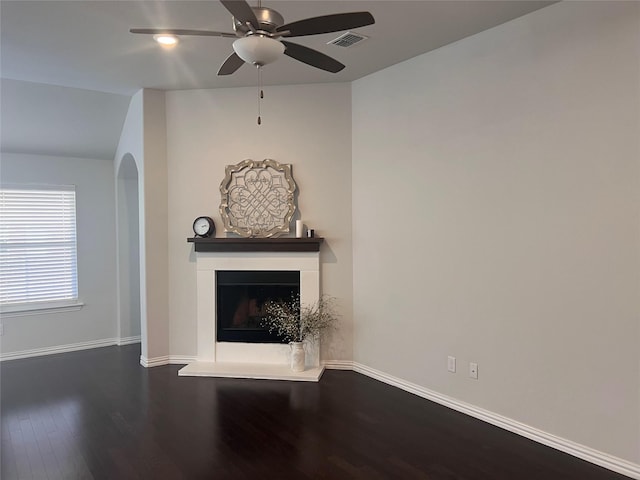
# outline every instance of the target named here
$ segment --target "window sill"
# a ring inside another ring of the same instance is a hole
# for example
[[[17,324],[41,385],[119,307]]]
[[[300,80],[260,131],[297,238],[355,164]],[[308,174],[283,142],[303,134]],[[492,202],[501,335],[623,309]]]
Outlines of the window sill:
[[[38,315],[78,311],[84,306],[83,302],[79,300],[74,301],[58,302],[47,302],[39,304],[30,304],[8,305],[0,308],[0,314],[3,318],[12,317],[17,317],[34,315]]]

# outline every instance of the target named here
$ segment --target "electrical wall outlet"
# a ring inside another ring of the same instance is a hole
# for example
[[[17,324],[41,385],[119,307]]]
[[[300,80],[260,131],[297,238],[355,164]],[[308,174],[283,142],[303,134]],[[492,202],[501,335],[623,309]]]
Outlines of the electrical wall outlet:
[[[478,379],[478,364],[476,363],[471,362],[469,365],[469,376],[474,379]]]
[[[448,356],[448,360],[447,365],[448,371],[454,373],[456,372],[456,358],[452,356]]]

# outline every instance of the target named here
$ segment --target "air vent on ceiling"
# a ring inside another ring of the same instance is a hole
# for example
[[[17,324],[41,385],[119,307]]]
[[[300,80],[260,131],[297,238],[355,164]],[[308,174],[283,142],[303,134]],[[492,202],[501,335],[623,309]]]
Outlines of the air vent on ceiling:
[[[326,43],[342,47],[350,47],[357,43],[362,41],[368,39],[368,37],[355,33],[351,32],[346,32],[335,39]]]

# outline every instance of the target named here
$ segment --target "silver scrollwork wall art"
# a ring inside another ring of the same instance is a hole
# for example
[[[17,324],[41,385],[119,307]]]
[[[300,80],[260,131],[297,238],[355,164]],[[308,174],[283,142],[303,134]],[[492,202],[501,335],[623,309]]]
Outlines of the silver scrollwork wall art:
[[[228,165],[225,169],[225,177],[220,186],[221,197],[220,212],[224,225],[225,231],[235,233],[243,237],[267,238],[290,231],[290,222],[295,211],[294,196],[296,185],[292,175],[290,164],[281,164],[269,158],[262,161],[245,160],[235,165]]]

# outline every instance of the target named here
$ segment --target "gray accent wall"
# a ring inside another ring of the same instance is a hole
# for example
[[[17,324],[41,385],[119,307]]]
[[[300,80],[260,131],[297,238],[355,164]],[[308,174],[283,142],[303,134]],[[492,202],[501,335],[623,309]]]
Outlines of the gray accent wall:
[[[262,107],[262,125],[257,125],[257,90],[253,88],[177,91],[166,93],[167,153],[169,200],[169,296],[171,356],[188,357],[196,356],[196,260],[192,244],[187,244],[187,237],[193,237],[192,222],[197,216],[208,215],[214,219],[218,236],[225,236],[219,209],[221,199],[219,187],[225,176],[225,166],[236,164],[246,159],[261,160],[268,158],[293,166],[292,171],[298,187],[296,216],[325,239],[321,252],[321,291],[337,298],[342,317],[339,329],[322,345],[321,358],[325,360],[350,360],[352,355],[351,295],[352,285],[351,207],[351,93],[349,84],[319,84],[315,85],[265,86]]]
[[[636,2],[562,2],[353,82],[353,159],[354,361],[379,371],[628,461],[640,463],[640,152],[640,5]],[[447,372],[448,355],[457,357],[458,373]],[[469,378],[469,362],[478,363],[479,380]]]

